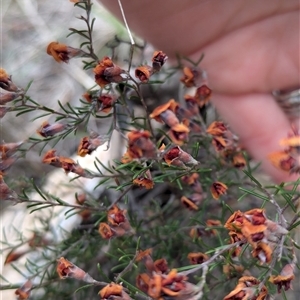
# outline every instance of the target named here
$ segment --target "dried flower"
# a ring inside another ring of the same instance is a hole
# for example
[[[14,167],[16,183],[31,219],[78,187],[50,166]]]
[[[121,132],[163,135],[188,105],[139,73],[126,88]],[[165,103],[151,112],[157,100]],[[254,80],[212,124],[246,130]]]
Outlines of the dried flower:
[[[135,77],[137,77],[140,81],[144,83],[148,82],[150,77],[153,73],[153,68],[147,65],[143,65],[135,69]]]
[[[199,252],[195,253],[190,253],[188,254],[188,258],[191,264],[193,265],[197,264],[201,264],[209,259],[209,258],[206,254]]]
[[[291,282],[295,277],[294,273],[295,265],[296,264],[288,264],[284,266],[279,275],[275,276],[276,275],[272,275],[269,279],[270,282],[276,285],[277,285],[278,291],[280,294],[283,287],[285,291],[286,291],[291,288]]]
[[[147,293],[149,288],[150,276],[148,274],[144,273],[140,274],[139,274],[136,279],[136,285],[139,289],[145,293]]]
[[[248,276],[244,276],[239,279],[239,280],[237,285],[233,291],[223,298],[223,300],[247,300],[251,299],[260,300],[265,300],[268,294],[268,289],[264,286],[262,287],[257,296],[255,296],[257,291],[258,285],[261,282],[254,277]]]
[[[223,138],[225,137],[218,136],[214,136],[212,140],[212,144],[216,152],[220,152],[224,150],[225,150],[228,145],[227,141]]]
[[[212,195],[215,200],[218,200],[220,196],[226,194],[228,187],[224,183],[220,182],[214,182],[211,187],[210,190]]]
[[[113,237],[114,235],[115,237],[115,233],[112,229],[107,223],[101,222],[99,226],[99,227],[98,231],[102,238],[105,239],[109,239]]]
[[[206,105],[209,100],[211,96],[212,91],[205,85],[203,85],[198,88],[197,89],[195,94],[195,98],[197,101],[200,108],[201,108]]]
[[[24,300],[29,299],[32,287],[33,287],[31,280],[27,280],[22,286],[15,291],[15,293],[18,297],[18,300]]]
[[[197,210],[199,209],[199,205],[201,204],[203,199],[203,195],[195,193],[188,197],[184,196],[181,197],[181,201],[184,206],[191,210]]]
[[[183,72],[184,76],[179,80],[187,87],[192,87],[197,86],[196,82],[200,75],[199,71],[197,69],[188,67],[184,67],[183,70]]]
[[[90,275],[80,268],[75,265],[74,264],[63,257],[60,257],[57,262],[57,266],[56,270],[61,280],[62,279],[71,278],[84,281],[88,283],[92,283],[95,281]]]
[[[234,231],[240,231],[243,225],[244,219],[244,213],[243,213],[239,210],[237,211],[236,211],[229,217],[224,226],[226,229]]]
[[[70,172],[72,172],[79,175],[80,176],[88,178],[91,178],[91,175],[72,159],[67,157],[59,156],[56,155],[56,150],[54,149],[50,149],[44,156],[42,161],[43,163],[51,165],[55,167],[63,168],[65,170],[66,174]]]
[[[120,75],[124,72],[123,71],[120,67],[114,64],[110,58],[106,56],[102,60],[98,62],[97,66],[93,70],[95,74],[95,80],[98,85],[103,88],[106,85],[113,82],[115,83],[119,83],[123,81],[123,77]]]
[[[83,51],[80,49],[74,48],[61,43],[55,42],[51,42],[47,47],[47,54],[51,56],[58,62],[63,62],[68,63],[71,58],[75,58],[74,57],[83,55]]]
[[[106,136],[101,136],[99,135],[95,132],[91,132],[90,137],[86,137],[82,138],[80,142],[78,147],[77,154],[82,157],[86,156],[87,154],[89,155],[94,151],[100,146],[104,144],[108,139],[108,137]]]
[[[292,157],[288,151],[278,151],[276,152],[270,153],[268,156],[268,158],[274,166],[284,171],[291,172],[298,172],[299,166],[300,166],[300,162],[298,162],[293,156]]]
[[[112,282],[99,291],[99,294],[101,298],[101,300],[129,300],[131,299],[128,294],[124,291],[122,286],[118,284],[116,284]]]
[[[223,136],[226,131],[227,131],[227,127],[225,125],[222,121],[215,121],[210,124],[211,125],[207,128],[206,132],[214,136]]]
[[[195,166],[199,164],[199,162],[194,159],[190,154],[182,150],[179,146],[175,146],[168,150],[163,153],[163,158],[165,162],[169,165],[180,166]]]
[[[257,257],[260,261],[262,263],[270,263],[272,258],[272,252],[273,252],[271,248],[268,244],[262,242],[258,242],[256,246],[255,244],[255,249],[252,250],[252,255],[255,259]]]
[[[185,125],[181,123],[172,127],[170,131],[169,132],[169,136],[174,144],[181,146],[182,145],[186,142],[188,141],[188,135],[190,131],[188,127]]]
[[[168,102],[157,107],[156,107],[150,115],[150,118],[152,118],[161,123],[165,123],[166,124],[170,127],[174,127],[175,125],[179,124],[179,120],[175,114],[175,109],[177,105],[177,104],[174,99],[172,99],[168,101]]]
[[[1,68],[0,69],[0,88],[1,88],[7,91],[15,92],[19,92],[22,90],[16,86],[12,81],[10,74],[9,76],[5,69]]]
[[[63,131],[63,130],[68,126],[60,123],[55,123],[51,125],[46,121],[44,122],[43,122],[41,126],[37,131],[37,133],[44,137],[47,137],[52,136]]]
[[[159,259],[155,261],[154,262],[154,270],[158,273],[162,273],[164,274],[168,272],[169,271],[168,264],[166,260],[167,259],[162,258],[160,259]]]
[[[139,131],[135,130],[128,133],[128,147],[127,151],[123,157],[122,160],[123,163],[132,161],[133,159],[148,158],[152,158],[156,156],[156,148],[152,141],[151,142],[150,137],[151,135],[149,131]]]
[[[119,226],[127,221],[127,219],[125,215],[126,214],[126,210],[122,210],[116,205],[115,205],[109,209],[107,213],[108,222],[112,225],[115,226]]]
[[[133,184],[137,185],[141,187],[143,187],[147,189],[152,189],[154,187],[154,183],[152,179],[149,179],[144,177],[141,177],[137,178],[133,180]]]
[[[161,71],[160,70],[163,65],[164,65],[168,58],[166,54],[164,52],[160,51],[155,51],[152,58],[152,67],[155,72]]]

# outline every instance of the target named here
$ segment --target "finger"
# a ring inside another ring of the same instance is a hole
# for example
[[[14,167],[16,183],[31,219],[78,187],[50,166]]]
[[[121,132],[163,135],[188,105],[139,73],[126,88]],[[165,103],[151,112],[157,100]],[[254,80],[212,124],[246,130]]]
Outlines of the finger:
[[[213,98],[213,102],[221,116],[230,126],[233,131],[240,137],[242,145],[246,148],[256,161],[262,162],[262,169],[270,175],[274,180],[278,182],[294,180],[300,176],[291,175],[274,167],[268,159],[268,154],[275,151],[282,150],[282,148],[279,144],[280,140],[286,137],[291,130],[290,123],[271,95],[263,94],[257,94],[234,96],[225,96],[216,94]]]

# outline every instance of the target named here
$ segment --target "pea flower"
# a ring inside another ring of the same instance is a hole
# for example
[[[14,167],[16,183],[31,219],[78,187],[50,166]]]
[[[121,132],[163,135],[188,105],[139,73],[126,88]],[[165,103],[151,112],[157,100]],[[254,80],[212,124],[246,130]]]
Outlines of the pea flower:
[[[95,76],[95,80],[98,85],[103,88],[106,85],[110,83],[119,83],[123,81],[123,77],[121,75],[124,71],[118,66],[114,64],[112,60],[109,57],[105,56],[102,60],[98,62],[97,66],[93,69]]]
[[[221,182],[218,181],[213,183],[210,189],[212,195],[215,200],[217,200],[221,197],[219,196],[226,194],[228,188],[227,185]]]
[[[124,291],[122,286],[118,284],[116,284],[112,282],[99,291],[100,299],[103,300],[131,300],[131,299],[128,294]]]
[[[163,65],[164,65],[168,58],[166,54],[162,51],[161,50],[159,51],[155,51],[152,57],[152,67],[155,72],[161,71],[160,70]]]
[[[68,63],[70,59],[79,56],[81,56],[85,53],[80,49],[74,48],[58,42],[52,42],[48,44],[47,49],[47,54],[51,56],[58,62],[63,62]]]
[[[66,129],[67,125],[59,123],[56,123],[50,124],[46,121],[44,122],[43,122],[39,129],[38,128],[37,133],[43,137],[47,137],[52,136],[56,134],[61,132]]]
[[[295,265],[296,264],[292,263],[290,264],[286,264],[281,271],[279,275],[275,276],[276,275],[272,275],[269,279],[270,282],[276,285],[277,285],[278,291],[280,294],[283,287],[285,291],[286,291],[291,288],[291,282],[295,277],[294,273]]]
[[[56,270],[60,278],[61,279],[72,278],[77,280],[81,280],[88,283],[94,283],[95,281],[90,275],[80,268],[75,265],[74,264],[63,257],[60,257],[57,262],[57,265]]]

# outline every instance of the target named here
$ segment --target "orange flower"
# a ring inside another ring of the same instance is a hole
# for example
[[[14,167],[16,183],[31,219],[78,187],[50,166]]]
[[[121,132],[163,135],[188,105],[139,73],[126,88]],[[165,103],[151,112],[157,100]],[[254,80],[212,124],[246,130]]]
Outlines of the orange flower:
[[[288,264],[284,266],[280,273],[280,275],[274,276],[276,275],[272,275],[269,279],[270,282],[276,285],[277,285],[278,291],[280,294],[283,287],[285,291],[286,291],[291,288],[291,282],[295,277],[294,273],[295,265],[296,264]]]
[[[187,87],[191,87],[196,86],[195,80],[199,77],[199,71],[197,69],[193,68],[193,69],[189,67],[185,67],[183,68],[183,72],[184,76],[179,80]]]
[[[57,262],[58,262],[56,270],[61,280],[62,279],[71,278],[84,281],[89,283],[93,283],[94,279],[87,273],[63,257],[60,257]]]
[[[167,261],[165,260],[167,259],[162,258],[157,260],[154,263],[154,269],[158,274],[159,272],[165,274],[169,270]]]
[[[220,182],[214,182],[211,187],[210,190],[212,195],[215,200],[218,200],[220,196],[226,194],[228,188],[224,183]]]
[[[95,80],[98,85],[103,88],[106,85],[113,82],[118,83],[122,82],[123,80],[122,76],[120,75],[124,72],[123,71],[120,67],[114,64],[110,58],[106,56],[100,61],[99,61],[97,65],[93,70],[95,74]]]
[[[229,217],[224,226],[226,229],[236,231],[240,231],[243,225],[244,219],[244,213],[243,213],[239,210],[237,211],[236,211]]]
[[[244,155],[241,153],[238,153],[234,154],[234,155],[232,159],[232,163],[234,167],[242,169],[246,166],[246,161]]]
[[[135,69],[135,77],[137,77],[140,81],[144,83],[148,82],[148,81],[150,77],[153,73],[153,68],[147,65],[143,65]]]
[[[24,300],[29,299],[31,291],[31,290],[33,286],[32,282],[29,280],[27,280],[22,286],[15,291],[15,293],[18,297],[18,300]]]
[[[116,284],[112,282],[99,291],[99,294],[102,300],[119,299],[125,300],[129,300],[131,299],[128,294],[124,291],[122,286],[118,284]]]
[[[168,58],[167,56],[164,52],[160,51],[155,51],[152,58],[152,67],[155,72],[161,71],[160,70],[161,68],[165,63]]]
[[[199,209],[198,205],[200,205],[203,199],[203,196],[200,194],[192,194],[192,195],[188,197],[182,196],[181,199],[182,204],[186,207],[191,210],[197,210]]]
[[[214,136],[212,140],[212,144],[216,152],[220,152],[224,150],[225,150],[228,145],[227,141],[222,137],[220,136]]]
[[[122,210],[116,205],[115,205],[109,209],[107,213],[108,222],[112,225],[114,226],[118,226],[127,221],[125,214],[126,214],[126,210]]]
[[[91,178],[91,175],[87,172],[79,165],[72,159],[67,157],[59,156],[56,155],[56,151],[57,150],[53,149],[47,152],[44,157],[42,161],[43,163],[53,165],[51,166],[62,168],[65,170],[66,174],[70,172],[72,172],[79,175],[80,176],[88,178]]]
[[[151,142],[150,137],[151,135],[149,131],[132,131],[127,134],[129,140],[128,144],[128,149],[126,154],[127,158],[127,161],[130,161],[134,159],[147,158],[152,158],[156,156],[156,148],[152,141]]]
[[[265,223],[267,219],[265,215],[265,211],[264,209],[260,209],[256,208],[245,212],[244,215],[244,217],[248,220],[254,225],[260,225],[265,224]]]
[[[271,247],[267,244],[262,242],[259,242],[255,247],[255,249],[251,252],[253,257],[256,258],[258,258],[262,264],[265,263],[270,263],[272,258],[272,251]]]
[[[188,133],[190,132],[189,128],[185,125],[181,123],[172,127],[170,131],[169,132],[169,136],[174,144],[181,146],[182,145],[186,142],[188,141]]]
[[[168,102],[157,107],[156,107],[150,115],[150,118],[152,118],[161,123],[165,123],[166,124],[170,127],[172,127],[180,123],[179,122],[179,121],[175,114],[175,109],[177,105],[177,104],[174,99],[172,99],[168,101]]]
[[[13,83],[10,74],[9,76],[5,69],[1,68],[0,69],[0,88],[1,88],[7,91],[16,92],[20,92],[21,90]]]
[[[237,285],[233,291],[222,299],[225,300],[249,300],[247,299],[265,300],[268,294],[267,288],[264,285],[257,296],[255,296],[257,292],[258,284],[259,286],[260,281],[253,277],[249,276],[244,276],[239,279],[239,280]]]
[[[191,264],[195,265],[196,264],[201,264],[209,259],[209,258],[206,254],[199,252],[197,253],[190,253],[188,254],[188,258]]]
[[[206,132],[214,136],[223,136],[226,131],[227,131],[227,127],[225,125],[222,121],[215,121],[210,124],[211,125],[207,128]]]
[[[298,161],[293,157],[292,157],[288,151],[276,151],[278,152],[274,152],[268,155],[268,158],[274,166],[284,171],[293,172],[298,172],[300,162],[296,162]]]
[[[169,165],[180,166],[187,166],[185,165],[195,166],[199,164],[199,162],[194,159],[191,155],[184,151],[178,146],[176,146],[168,150],[163,154],[163,158],[165,162]]]
[[[41,126],[37,131],[37,133],[44,137],[47,137],[52,136],[58,133],[63,131],[63,130],[68,126],[60,123],[55,123],[51,125],[46,121],[44,122],[43,122]]]
[[[80,49],[73,48],[64,44],[63,44],[56,42],[51,42],[47,47],[47,54],[51,56],[58,62],[63,62],[68,63],[71,58],[82,55],[83,53],[84,52]]]
[[[148,286],[148,290],[147,292],[149,296],[155,299],[157,299],[161,296],[162,282],[162,276],[159,274],[154,274],[149,280]]]
[[[109,239],[113,237],[114,235],[115,237],[115,233],[109,225],[103,222],[101,222],[99,226],[99,227],[98,231],[102,238],[105,239]]]
[[[149,289],[150,276],[148,274],[144,273],[143,274],[139,274],[136,279],[136,285],[139,289],[145,293],[147,293]]]
[[[140,186],[140,187],[144,187],[146,189],[152,189],[154,187],[154,183],[152,179],[141,176],[142,177],[139,177],[133,180],[133,184]]]
[[[203,85],[196,89],[195,97],[197,101],[200,108],[201,108],[206,105],[209,100],[211,96],[212,91],[205,85]]]
[[[86,156],[87,154],[89,155],[94,151],[100,146],[104,144],[108,139],[106,136],[101,136],[94,132],[93,131],[90,135],[90,137],[86,137],[82,138],[78,147],[77,154],[82,157]]]

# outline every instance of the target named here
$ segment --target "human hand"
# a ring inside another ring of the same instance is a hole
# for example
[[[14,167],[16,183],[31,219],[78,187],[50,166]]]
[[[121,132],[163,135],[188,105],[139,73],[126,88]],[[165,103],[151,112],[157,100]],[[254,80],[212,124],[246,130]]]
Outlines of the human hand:
[[[299,36],[299,13],[300,5],[298,0],[283,1],[279,0],[247,0],[243,1],[235,0],[226,1],[218,0],[205,1],[187,0],[176,1],[170,0],[161,1],[146,0],[142,1],[121,1],[130,29],[153,44],[172,58],[178,53],[197,60],[203,52],[205,56],[200,66],[207,72],[210,87],[213,91],[213,101],[218,111],[240,137],[242,143],[256,160],[261,161],[263,169],[277,181],[293,180],[296,176],[290,176],[272,166],[267,157],[269,153],[280,150],[279,141],[286,137],[291,128],[290,122],[276,102],[271,93],[274,90],[300,87]],[[117,1],[105,0],[101,2],[122,20],[121,13]]]

